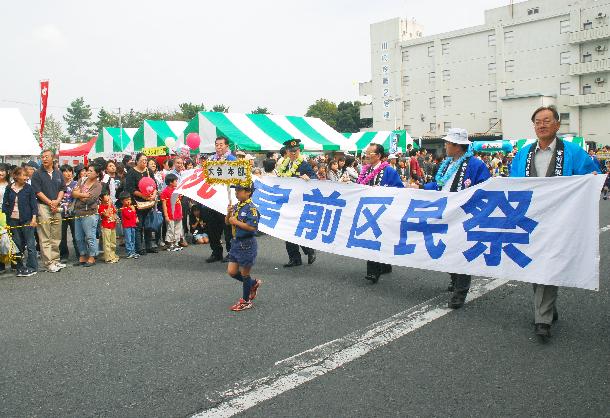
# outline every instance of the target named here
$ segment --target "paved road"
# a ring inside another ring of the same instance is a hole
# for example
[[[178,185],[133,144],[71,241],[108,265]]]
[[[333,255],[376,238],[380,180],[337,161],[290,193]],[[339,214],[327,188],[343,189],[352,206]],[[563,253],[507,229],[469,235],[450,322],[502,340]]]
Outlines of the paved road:
[[[181,253],[165,253],[87,269],[71,267],[58,274],[42,273],[27,279],[7,275],[0,278],[0,417],[96,416],[173,417],[189,416],[216,406],[225,399],[221,393],[238,383],[270,375],[279,368],[276,363],[329,342],[341,343],[344,339],[394,315],[446,300],[447,274],[399,267],[374,286],[363,279],[364,262],[322,253],[314,265],[287,271],[280,266],[286,260],[282,242],[266,237],[261,239],[257,271],[265,282],[254,310],[234,314],[227,309],[239,296],[238,284],[226,277],[223,264],[205,265],[208,247],[190,247]],[[530,285],[513,281],[483,295],[460,310],[439,316],[404,335],[314,379],[245,410],[243,417],[322,416],[609,416],[610,341],[609,310],[610,230],[601,234],[601,292],[562,288],[559,301],[560,317],[550,344],[541,344],[533,335]],[[610,225],[610,202],[601,202],[600,226]]]

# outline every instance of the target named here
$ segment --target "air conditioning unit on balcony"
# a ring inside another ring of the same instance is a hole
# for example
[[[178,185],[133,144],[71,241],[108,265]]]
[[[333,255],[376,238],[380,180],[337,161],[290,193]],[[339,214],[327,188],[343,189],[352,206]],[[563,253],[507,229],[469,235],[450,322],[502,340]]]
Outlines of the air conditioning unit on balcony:
[[[598,52],[603,52],[607,51],[607,46],[603,45],[599,45],[594,49]]]
[[[602,12],[599,12],[596,17],[598,19],[602,19],[606,18],[606,14]]]
[[[595,82],[598,84],[604,84],[606,80],[602,77],[599,77],[595,79]]]

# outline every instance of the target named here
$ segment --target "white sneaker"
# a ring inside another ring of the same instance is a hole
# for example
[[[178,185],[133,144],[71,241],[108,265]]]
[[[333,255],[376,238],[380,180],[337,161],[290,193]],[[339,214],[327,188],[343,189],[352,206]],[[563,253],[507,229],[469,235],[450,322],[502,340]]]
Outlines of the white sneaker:
[[[62,269],[66,267],[67,265],[63,263],[59,262],[56,262],[55,265],[60,269]]]
[[[48,266],[46,270],[48,272],[55,273],[60,271],[62,269],[55,264],[52,264]]]

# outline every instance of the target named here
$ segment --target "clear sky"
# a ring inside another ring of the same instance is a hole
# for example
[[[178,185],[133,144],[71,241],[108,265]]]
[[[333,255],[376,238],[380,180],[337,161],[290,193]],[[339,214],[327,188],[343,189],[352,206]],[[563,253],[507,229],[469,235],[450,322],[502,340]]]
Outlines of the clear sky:
[[[229,105],[233,112],[248,112],[260,105],[277,114],[303,115],[309,104],[322,97],[337,101],[358,99],[356,81],[370,80],[369,24],[399,16],[415,19],[425,27],[424,36],[484,23],[484,10],[509,4],[509,0],[428,1],[414,0],[238,0],[227,1],[181,0],[110,0],[96,1],[74,0],[3,1],[0,10],[0,107],[19,107],[31,126],[38,121],[38,80],[50,78],[49,111],[60,118],[73,98],[81,96],[94,108],[172,109],[182,102]]]

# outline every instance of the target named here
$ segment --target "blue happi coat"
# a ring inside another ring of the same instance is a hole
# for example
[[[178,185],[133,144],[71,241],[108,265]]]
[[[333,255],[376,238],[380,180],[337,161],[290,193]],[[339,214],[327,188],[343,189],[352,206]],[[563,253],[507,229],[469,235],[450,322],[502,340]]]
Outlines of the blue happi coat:
[[[489,170],[484,162],[479,159],[474,157],[469,158],[464,177],[462,183],[458,185],[458,191],[466,188],[464,184],[466,180],[470,180],[470,187],[485,181],[491,176]],[[424,185],[424,190],[439,190],[442,188],[435,182],[431,182]],[[459,168],[457,174],[455,175],[459,175]]]
[[[599,169],[587,153],[579,146],[570,142],[563,141],[564,149],[563,176],[582,175],[589,174],[595,171],[599,171]],[[515,156],[511,166],[510,177],[526,177],[526,165],[528,154],[532,146],[536,146],[537,142],[524,146]]]

